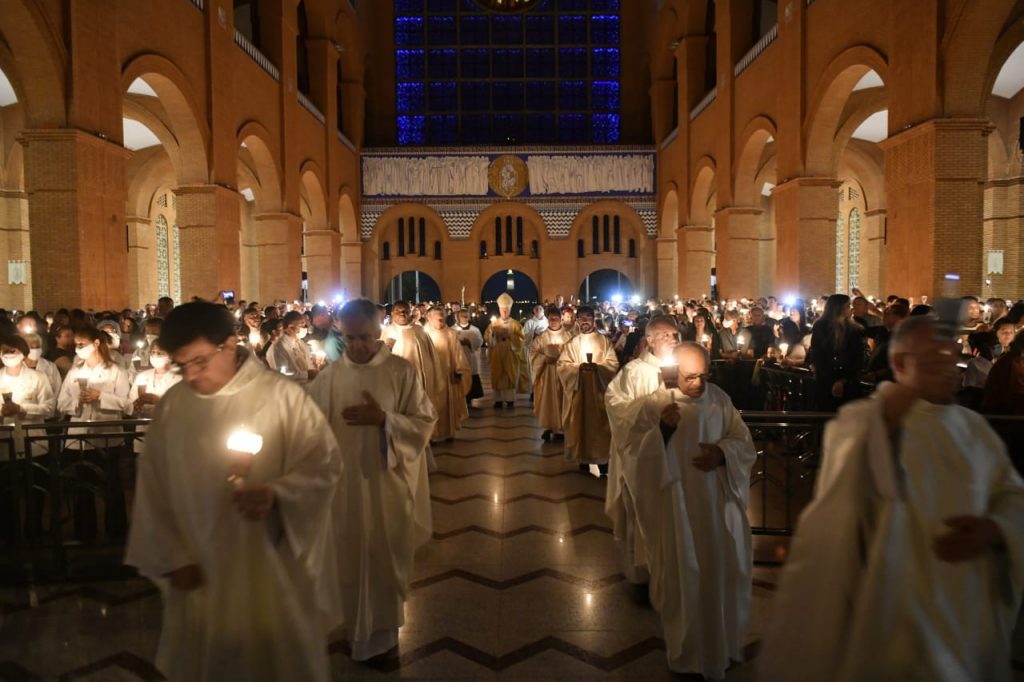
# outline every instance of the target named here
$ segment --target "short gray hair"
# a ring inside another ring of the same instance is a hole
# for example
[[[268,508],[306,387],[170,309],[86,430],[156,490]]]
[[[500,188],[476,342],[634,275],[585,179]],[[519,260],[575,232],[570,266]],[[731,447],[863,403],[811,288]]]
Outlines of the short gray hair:
[[[889,341],[888,354],[890,365],[894,356],[907,350],[911,346],[920,341],[924,335],[928,334],[934,336],[941,330],[937,321],[932,316],[907,316],[897,324],[893,331]]]
[[[360,319],[370,320],[376,323],[379,322],[378,308],[375,303],[365,298],[359,298],[351,300],[344,304],[337,314],[337,319],[341,322],[352,321]]]
[[[711,361],[710,354],[706,347],[694,341],[681,341],[676,347],[675,352],[679,352],[681,350],[690,351],[698,353],[704,358],[706,368],[711,368]]]

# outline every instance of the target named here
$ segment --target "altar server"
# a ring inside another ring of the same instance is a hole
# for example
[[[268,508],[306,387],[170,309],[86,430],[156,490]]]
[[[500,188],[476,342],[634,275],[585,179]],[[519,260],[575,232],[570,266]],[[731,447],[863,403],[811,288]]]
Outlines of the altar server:
[[[483,397],[484,394],[480,377],[481,355],[480,351],[483,344],[483,337],[478,327],[470,323],[470,314],[468,310],[462,309],[455,314],[455,323],[452,328],[456,331],[461,348],[469,364],[471,375],[469,390],[466,395],[467,406],[472,406],[472,400]]]
[[[465,399],[470,379],[470,368],[459,343],[457,333],[445,324],[444,310],[439,307],[434,307],[427,311],[425,330],[434,345],[441,368],[441,386],[443,393],[437,405],[438,419],[433,436],[434,441],[452,440],[463,422],[468,416],[468,409]]]

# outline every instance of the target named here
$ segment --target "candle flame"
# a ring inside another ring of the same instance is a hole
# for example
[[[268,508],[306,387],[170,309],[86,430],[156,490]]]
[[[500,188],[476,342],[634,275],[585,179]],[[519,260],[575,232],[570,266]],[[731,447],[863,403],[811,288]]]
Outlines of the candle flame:
[[[227,448],[231,451],[248,454],[254,456],[262,449],[263,443],[263,439],[261,435],[250,432],[243,429],[239,429],[232,433],[227,440]]]

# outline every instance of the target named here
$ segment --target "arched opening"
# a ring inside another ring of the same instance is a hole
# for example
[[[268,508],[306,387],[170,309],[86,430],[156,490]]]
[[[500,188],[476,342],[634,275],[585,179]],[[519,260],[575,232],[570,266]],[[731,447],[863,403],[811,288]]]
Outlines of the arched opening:
[[[643,292],[634,291],[634,287],[629,277],[617,270],[606,268],[589,273],[582,281],[579,288],[579,301],[584,302],[629,300],[634,295],[643,295]]]
[[[330,229],[328,222],[325,192],[321,180],[321,176],[313,164],[307,163],[301,174],[300,197],[300,214],[302,218],[301,260],[302,272],[306,273],[304,284],[307,301],[331,300],[337,294],[333,289],[337,272],[337,264],[335,256],[337,252],[337,234]]]
[[[240,131],[237,166],[237,186],[239,193],[240,221],[240,245],[241,297],[248,300],[267,301],[281,298],[294,299],[296,286],[280,276],[282,263],[288,259],[288,245],[282,242],[280,235],[287,230],[287,220],[281,210],[280,168],[271,149],[271,136],[263,127],[255,123],[248,123]]]
[[[496,307],[497,298],[504,293],[508,293],[514,301],[512,317],[522,317],[527,314],[531,307],[537,303],[539,299],[538,287],[532,278],[521,270],[507,269],[495,273],[486,280],[481,290],[481,300],[482,304],[492,309]]]
[[[30,256],[30,238],[28,216],[27,196],[25,192],[22,148],[16,137],[23,126],[25,113],[12,84],[5,73],[0,68],[0,225],[3,229],[3,234],[0,238],[0,263],[8,263],[8,277],[0,280],[0,305],[9,309],[25,309],[30,307],[32,298]]]
[[[425,272],[416,270],[402,272],[394,276],[384,288],[383,299],[386,303],[392,303],[403,300],[415,303],[428,302],[437,302],[441,300],[441,292],[440,287],[435,279]]]

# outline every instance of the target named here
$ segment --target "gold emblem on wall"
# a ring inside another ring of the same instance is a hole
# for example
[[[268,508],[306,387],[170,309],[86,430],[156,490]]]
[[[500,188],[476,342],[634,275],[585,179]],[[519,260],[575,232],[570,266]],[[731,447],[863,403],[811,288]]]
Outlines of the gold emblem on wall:
[[[489,187],[497,194],[507,198],[519,195],[526,189],[528,182],[528,168],[524,161],[515,155],[504,155],[494,160],[490,165],[488,171]]]

